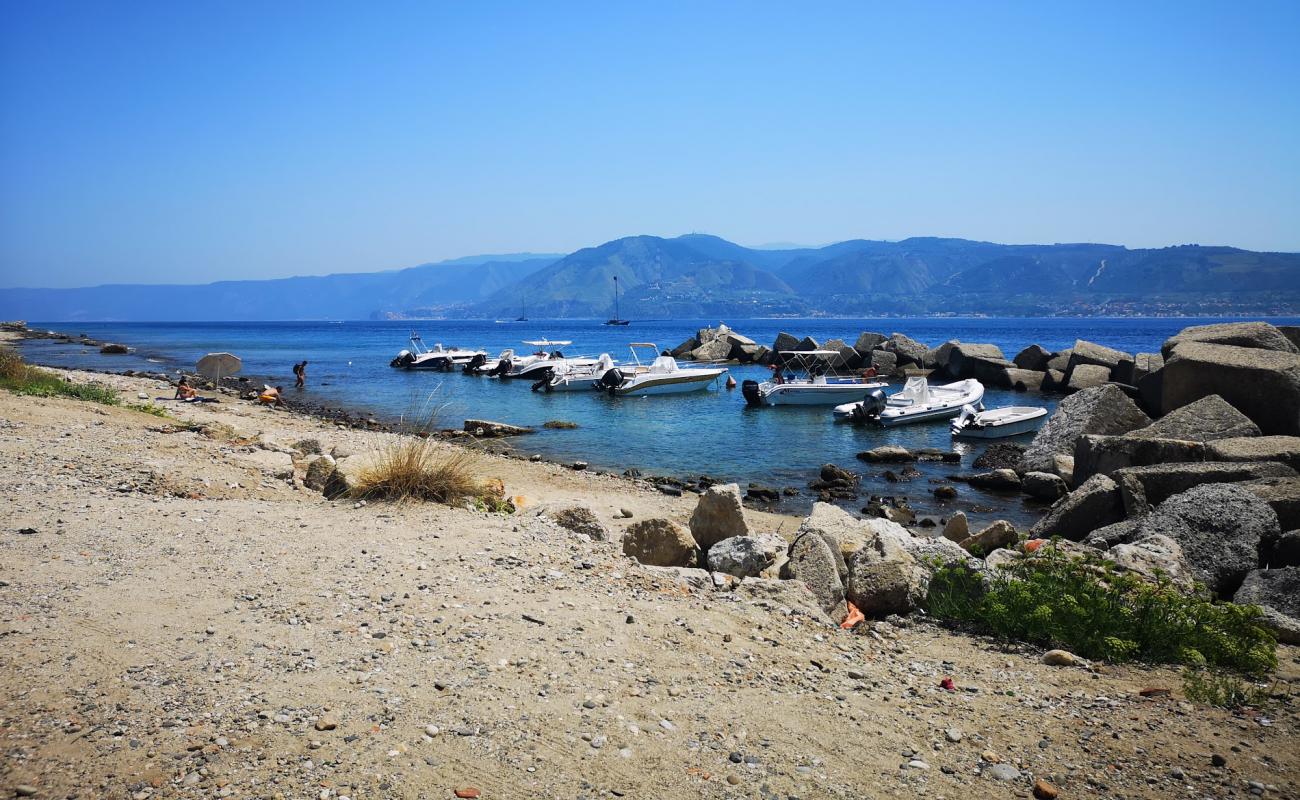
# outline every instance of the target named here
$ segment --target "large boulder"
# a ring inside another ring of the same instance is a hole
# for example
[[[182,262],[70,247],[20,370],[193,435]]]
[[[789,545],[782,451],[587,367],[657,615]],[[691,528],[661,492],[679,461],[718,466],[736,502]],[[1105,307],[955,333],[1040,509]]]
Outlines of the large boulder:
[[[883,376],[889,376],[894,374],[898,367],[897,355],[895,353],[880,349],[876,349],[869,352],[869,366],[876,371],[877,374]]]
[[[798,338],[786,332],[779,332],[775,339],[771,348],[774,353],[778,353],[797,350],[800,342]]]
[[[809,531],[799,534],[790,547],[789,558],[784,567],[785,574],[806,584],[816,598],[819,606],[835,623],[843,620],[847,613],[845,602],[845,589],[836,557],[838,553],[833,551],[826,539],[816,531]]]
[[[1235,603],[1259,605],[1264,611],[1264,621],[1273,631],[1281,642],[1300,646],[1300,567],[1290,566],[1282,568],[1252,570],[1247,576],[1233,598]]]
[[[1127,543],[1117,544],[1108,550],[1105,557],[1120,570],[1135,573],[1149,579],[1157,580],[1163,576],[1179,587],[1189,590],[1194,582],[1193,571],[1177,542],[1165,535],[1151,534]]]
[[[1218,394],[1256,423],[1264,434],[1300,435],[1300,353],[1183,341],[1173,347],[1161,372],[1163,379],[1162,407],[1168,413],[1209,395]]]
[[[1077,439],[1086,434],[1118,435],[1150,424],[1150,420],[1122,390],[1111,384],[1077,392],[1062,400],[1055,412],[1038,432],[1026,450],[1022,463],[1023,471],[1053,471],[1056,455],[1073,456]]]
[[[1083,544],[1104,550],[1120,544],[1133,541],[1141,520],[1140,516],[1139,518],[1126,519],[1097,528],[1089,533],[1082,540]]]
[[[1166,360],[1180,343],[1190,342],[1216,344],[1289,353],[1300,353],[1295,344],[1281,331],[1273,325],[1262,322],[1239,322],[1235,323],[1222,323],[1188,327],[1164,342],[1162,346],[1162,354]]]
[[[925,357],[928,350],[928,346],[900,333],[894,333],[881,345],[884,349],[896,354],[900,363],[908,363],[923,367]]]
[[[1300,566],[1300,529],[1283,532],[1270,548],[1261,554],[1261,562],[1267,567]]]
[[[1205,484],[1168,498],[1152,513],[1141,520],[1135,533],[1135,542],[1156,534],[1168,537],[1179,545],[1196,579],[1218,596],[1231,596],[1248,572],[1258,565],[1261,542],[1275,540],[1280,533],[1278,517],[1267,504],[1242,487],[1228,484]]]
[[[769,534],[764,536],[737,536],[721,540],[710,547],[707,553],[707,562],[709,570],[739,577],[757,577],[775,563],[779,557],[784,556],[787,546],[785,540],[775,535]]]
[[[1127,361],[1121,362],[1112,374],[1112,379],[1117,382],[1137,386],[1140,380],[1150,374],[1157,371],[1163,367],[1163,358],[1158,354],[1138,353],[1131,362]]]
[[[1047,369],[1058,371],[1063,373],[1068,369],[1072,353],[1072,349],[1068,348],[1054,353],[1047,363]]]
[[[1009,547],[1018,541],[1018,535],[1016,529],[1008,522],[1004,520],[997,520],[960,543],[961,547],[969,553],[979,556],[989,553],[997,549]]]
[[[1273,477],[1244,482],[1242,487],[1250,491],[1270,506],[1278,516],[1282,529],[1291,530],[1300,528],[1300,478],[1290,477]]]
[[[961,344],[958,340],[949,340],[927,352],[925,359],[926,367],[938,370],[946,375],[951,375],[948,369],[950,363],[952,351]]]
[[[957,511],[946,522],[942,530],[942,537],[950,541],[955,544],[965,541],[970,536],[969,527],[969,522],[966,514],[962,511]]]
[[[989,472],[973,474],[966,478],[968,485],[977,488],[992,491],[1018,491],[1021,487],[1021,480],[1018,474],[1012,469],[996,469]]]
[[[1296,471],[1281,463],[1269,462],[1202,462],[1161,464],[1122,468],[1112,475],[1119,487],[1124,510],[1128,516],[1140,515],[1175,495],[1204,484],[1232,483],[1270,478],[1296,478]]]
[[[1096,529],[1122,521],[1125,515],[1119,488],[1115,481],[1105,475],[1094,475],[1068,495],[1057,501],[1046,515],[1031,527],[1030,536],[1034,538],[1049,538],[1057,536],[1074,541],[1079,541]]]
[[[1009,368],[1004,370],[1003,378],[1000,384],[1018,391],[1040,391],[1047,374],[1043,372],[1014,368]]]
[[[331,455],[320,455],[310,461],[306,469],[303,481],[305,487],[315,491],[323,491],[329,482],[336,468],[336,461]]]
[[[1088,364],[1082,364],[1074,367],[1067,373],[1065,389],[1075,392],[1104,385],[1110,381],[1110,370],[1103,366]]]
[[[334,470],[323,487],[322,492],[327,498],[333,499],[356,495],[360,489],[363,477],[380,466],[385,456],[382,451],[367,451],[341,458],[337,458]]]
[[[1083,481],[1095,474],[1111,475],[1118,470],[1126,467],[1179,462],[1197,462],[1206,460],[1206,446],[1199,442],[1157,438],[1140,438],[1129,435],[1119,436],[1090,435],[1079,437],[1075,447],[1073,476],[1075,481]]]
[[[1276,326],[1279,331],[1300,351],[1300,326]]]
[[[741,500],[742,494],[738,483],[712,485],[701,495],[689,522],[690,531],[701,548],[707,550],[721,540],[736,536],[746,536],[750,533]]]
[[[875,349],[881,345],[887,338],[883,334],[872,332],[863,332],[857,339],[852,348],[865,358]]]
[[[697,361],[720,361],[729,360],[734,346],[724,338],[720,337],[702,344],[690,353],[690,358]]]
[[[750,577],[742,579],[733,592],[736,598],[770,610],[785,614],[798,614],[823,623],[827,622],[825,613],[820,607],[819,601],[806,584],[801,581]]]
[[[867,616],[883,616],[894,613],[905,614],[916,608],[924,599],[928,583],[928,573],[894,535],[876,535],[870,543],[857,551],[849,562],[848,598]]]
[[[834,556],[838,571],[842,579],[847,577],[847,559],[870,540],[871,532],[864,526],[863,521],[855,518],[842,508],[828,503],[817,502],[799,527],[796,536],[813,533],[821,537],[830,548]]]
[[[1300,470],[1300,437],[1292,436],[1248,436],[1246,437],[1218,439],[1206,445],[1207,459],[1217,461],[1273,461],[1286,464],[1294,469]]]
[[[689,337],[670,351],[670,355],[678,359],[683,359],[689,357],[692,351],[701,346],[701,342],[696,337]]]
[[[1052,357],[1052,353],[1044,348],[1037,344],[1032,344],[1021,351],[1014,357],[1013,361],[1016,367],[1021,369],[1039,371],[1046,371],[1049,362]]]
[[[1106,371],[1107,376],[1106,380],[1111,380],[1114,373],[1125,363],[1132,364],[1134,359],[1132,355],[1124,352],[1080,339],[1076,341],[1072,348],[1066,371],[1068,379],[1072,378],[1075,372],[1080,366],[1087,365],[1103,367]]]
[[[1260,435],[1260,428],[1247,417],[1218,395],[1208,395],[1175,410],[1149,425],[1131,432],[1129,437],[1185,440],[1205,442],[1218,439],[1247,437]]]
[[[949,352],[946,373],[956,379],[974,378],[990,386],[1006,388],[1006,369],[1015,368],[1014,363],[1005,358],[1000,348],[990,344],[957,343]]]
[[[692,567],[696,565],[698,547],[690,532],[670,519],[651,518],[633,523],[625,532],[622,543],[623,552],[643,564],[652,566],[675,567]]]
[[[1022,488],[1025,493],[1037,499],[1053,502],[1069,493],[1069,489],[1063,478],[1056,474],[1045,472],[1027,472],[1022,479]]]

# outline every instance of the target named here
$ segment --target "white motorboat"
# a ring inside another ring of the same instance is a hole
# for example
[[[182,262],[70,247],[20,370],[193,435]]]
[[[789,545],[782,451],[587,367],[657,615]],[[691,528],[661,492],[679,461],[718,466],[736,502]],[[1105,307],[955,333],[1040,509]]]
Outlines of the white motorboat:
[[[1003,438],[1033,432],[1041,426],[1047,417],[1047,409],[1040,407],[1002,407],[979,411],[970,404],[962,407],[958,417],[951,423],[951,435],[957,438]]]
[[[704,389],[728,371],[725,367],[681,367],[672,356],[660,355],[656,343],[631,343],[633,364],[615,367],[605,372],[596,388],[607,391],[612,395],[621,396],[667,394],[682,393]],[[650,350],[655,355],[650,363],[643,363],[638,354],[638,348]]]
[[[574,360],[568,360],[563,364],[552,365],[550,375],[542,378],[532,387],[534,391],[558,392],[587,391],[597,388],[603,376],[610,370],[617,366],[609,354],[605,353],[598,358],[594,364],[588,365],[576,364]]]
[[[448,371],[457,367],[463,367],[478,356],[486,358],[486,350],[468,350],[454,347],[446,348],[440,343],[436,343],[433,348],[426,348],[419,333],[412,330],[410,337],[410,349],[401,351],[390,363],[390,367],[412,370]]]
[[[780,351],[778,355],[781,361],[774,369],[773,380],[760,382],[746,379],[742,384],[742,393],[750,406],[778,405],[835,405],[861,400],[870,392],[888,387],[888,383],[860,374],[852,374],[843,369],[844,363],[841,353],[835,350],[814,350],[810,351]]]
[[[984,386],[977,379],[968,379],[940,386],[930,386],[925,377],[909,378],[903,390],[887,397],[879,390],[871,392],[863,401],[836,406],[834,412],[837,417],[872,423],[887,427],[957,416],[965,405],[981,408]]]
[[[519,356],[512,349],[507,349],[499,355],[496,365],[487,369],[479,368],[479,373],[508,379],[537,380],[547,377],[554,368],[564,366],[579,368],[593,366],[598,363],[598,359],[587,357],[568,358],[559,349],[547,353],[546,347],[569,345],[573,342],[566,340],[554,341],[544,339],[524,341],[524,344],[540,347],[538,351],[530,355]]]

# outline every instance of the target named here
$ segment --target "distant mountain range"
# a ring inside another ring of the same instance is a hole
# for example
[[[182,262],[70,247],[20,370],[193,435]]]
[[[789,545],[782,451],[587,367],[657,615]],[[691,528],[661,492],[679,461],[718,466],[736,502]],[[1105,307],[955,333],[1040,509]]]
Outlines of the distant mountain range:
[[[534,318],[605,318],[613,313],[615,276],[621,291],[621,316],[631,318],[926,314],[1046,315],[1075,313],[1214,314],[1222,313],[1293,314],[1300,310],[1300,254],[1256,252],[1234,248],[1187,245],[1158,249],[1132,249],[1106,244],[1007,245],[958,239],[914,238],[895,242],[852,240],[816,248],[748,248],[711,235],[693,234],[672,238],[633,235],[562,256],[534,254],[471,257],[395,271],[186,286],[103,286],[79,289],[16,289],[0,291],[0,317],[34,320],[240,320],[446,317],[513,318],[523,312]]]

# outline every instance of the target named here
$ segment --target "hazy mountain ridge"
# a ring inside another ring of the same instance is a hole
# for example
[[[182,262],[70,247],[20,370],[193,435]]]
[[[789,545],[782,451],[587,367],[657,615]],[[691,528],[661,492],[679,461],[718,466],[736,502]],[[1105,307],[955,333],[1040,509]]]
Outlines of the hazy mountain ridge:
[[[1300,254],[1257,252],[1228,247],[1187,245],[1158,249],[1133,249],[1105,244],[1008,245],[959,239],[921,237],[897,241],[850,240],[818,248],[753,249],[704,233],[678,237],[630,236],[559,256],[524,254],[470,257],[394,271],[180,286],[105,286],[76,289],[20,289],[0,291],[0,317],[39,320],[221,320],[342,319],[459,316],[497,318],[607,317],[614,313],[614,277],[619,279],[621,315],[626,318],[803,315],[1133,313],[1293,313],[1300,308]]]

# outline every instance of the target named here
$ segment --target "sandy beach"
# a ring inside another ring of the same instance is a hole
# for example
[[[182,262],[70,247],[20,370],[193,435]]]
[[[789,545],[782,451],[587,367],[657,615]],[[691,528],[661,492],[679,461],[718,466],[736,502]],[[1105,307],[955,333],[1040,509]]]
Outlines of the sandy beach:
[[[696,498],[671,498],[637,482],[491,454],[479,456],[482,475],[501,479],[523,506],[512,516],[439,506],[330,501],[301,485],[304,448],[364,453],[395,435],[357,430],[223,396],[215,405],[165,404],[170,418],[70,400],[0,394],[0,494],[7,510],[0,551],[0,792],[48,798],[444,798],[478,791],[483,798],[1026,797],[1040,778],[1066,797],[1300,796],[1300,717],[1291,701],[1260,715],[1242,715],[1185,701],[1178,670],[1136,666],[1052,667],[1035,648],[1009,649],[914,618],[842,631],[771,596],[690,586],[624,557],[618,542],[628,523],[654,516],[686,522]],[[573,505],[591,508],[609,533],[602,542],[560,527],[538,510]],[[75,380],[108,382],[128,400],[172,394],[165,382],[141,378],[69,372]],[[753,528],[790,535],[800,520],[749,511]],[[1294,682],[1300,672],[1300,648],[1279,647],[1280,679]]]

